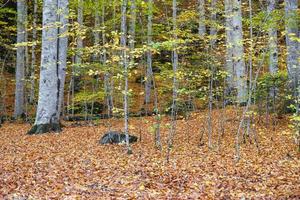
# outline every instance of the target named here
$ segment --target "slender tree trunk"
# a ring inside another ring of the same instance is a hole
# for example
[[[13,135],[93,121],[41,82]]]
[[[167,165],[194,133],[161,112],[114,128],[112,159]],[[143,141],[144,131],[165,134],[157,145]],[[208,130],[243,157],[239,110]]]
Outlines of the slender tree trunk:
[[[99,45],[100,41],[100,23],[99,8],[100,10],[99,0],[95,0],[95,16],[94,29],[95,27],[94,34],[94,44],[95,46]],[[95,53],[94,56],[94,61],[98,62],[100,60],[98,60],[99,58],[98,53]]]
[[[6,106],[5,102],[6,90],[6,80],[4,74],[4,66],[5,68],[7,58],[9,54],[8,55],[7,51],[3,59],[0,63],[1,63],[0,70],[0,128],[2,124],[5,117]]]
[[[177,97],[178,83],[177,78],[178,62],[178,58],[177,45],[175,44],[174,43],[172,55],[173,76],[173,90],[172,99],[173,99],[171,115],[172,120],[171,123],[171,128],[169,132],[168,141],[167,160],[168,162],[170,158],[170,154],[173,144],[173,138],[176,131],[176,123],[177,105],[176,107]],[[176,34],[177,28],[177,0],[173,0],[172,5],[173,15],[172,13],[173,29],[173,38],[176,42],[177,40],[177,32]]]
[[[252,18],[253,20],[252,5],[252,0],[248,0],[249,6],[249,11],[250,29],[249,31],[250,35],[250,39],[249,62],[249,88],[248,86],[249,91],[248,94],[250,94],[252,90],[253,82],[253,56],[253,25]],[[247,128],[243,135],[244,137],[244,144],[246,141],[246,136],[250,136],[251,122],[251,116],[247,116]],[[251,107],[252,101],[251,97],[252,96],[248,95],[248,101],[249,107]]]
[[[235,85],[237,89],[237,101],[240,105],[245,103],[247,98],[247,94],[246,75],[244,56],[243,37],[242,22],[241,1],[239,0],[232,0],[232,25],[233,29],[232,34],[232,43],[233,61],[233,65],[235,72],[235,76],[236,81]]]
[[[148,0],[148,13],[147,32],[147,43],[148,47],[147,54],[147,66],[146,71],[145,90],[145,99],[146,111],[146,115],[148,114],[149,110],[148,106],[149,106],[151,99],[152,78],[153,71],[152,70],[152,50],[150,49],[152,44],[152,27],[153,9],[153,0]]]
[[[65,23],[67,22],[65,9],[67,9],[67,1],[62,1],[58,3],[57,0],[44,0],[43,5],[43,23],[42,42],[41,65],[40,73],[39,96],[35,124],[27,134],[38,134],[53,131],[57,132],[61,130],[59,119],[60,119],[60,109],[62,86],[64,82],[64,71],[66,54],[66,47],[67,41],[65,37],[58,39],[59,33],[63,34],[66,27],[63,23],[61,29],[57,27],[58,22]],[[59,8],[64,8],[60,15]]]
[[[234,87],[234,76],[233,57],[233,48],[232,33],[233,29],[232,24],[232,5],[231,0],[225,0],[225,21],[226,41],[226,64],[225,68],[227,73],[227,80],[226,96],[230,94]]]
[[[217,0],[211,0],[211,17],[210,21],[211,19],[210,25],[211,23],[210,30],[210,44],[212,48],[214,48],[216,40],[217,34],[217,26],[216,28],[217,20]]]
[[[129,34],[129,46],[130,50],[134,50],[135,46],[135,37],[136,21],[136,0],[130,0],[130,17]],[[130,55],[131,61],[134,61],[132,55]]]
[[[126,140],[127,152],[128,154],[132,154],[132,150],[129,143],[128,123],[129,119],[128,112],[128,69],[127,50],[126,51],[127,46],[127,38],[126,40],[127,32],[126,24],[127,20],[126,18],[127,6],[127,0],[122,0],[121,17],[121,37],[122,57],[122,63],[124,70],[124,78],[125,82],[124,95],[124,116]]]
[[[298,6],[298,0],[285,0],[285,5],[286,27],[286,35],[287,57],[287,64],[288,74],[291,81],[291,85],[294,91],[298,91],[295,89],[300,86],[300,70],[299,59],[300,45],[298,41],[295,39],[300,37],[299,29]],[[296,92],[295,93],[294,95],[296,96]]]
[[[37,23],[38,13],[37,15],[38,4],[37,0],[34,0],[33,17],[33,28],[32,38],[33,44],[31,50],[31,58],[30,83],[30,94],[29,101],[32,105],[35,99],[35,78],[36,60],[36,54],[35,49],[36,51],[37,35]]]
[[[75,92],[79,91],[81,87],[80,82],[80,70],[82,63],[82,56],[83,42],[82,35],[81,31],[83,27],[83,0],[78,0],[77,19],[77,21],[79,25],[79,34],[76,41],[77,47],[75,58],[75,65],[73,74],[74,78],[74,84]]]
[[[67,63],[67,55],[68,41],[68,37],[67,33],[68,31],[68,27],[69,19],[68,21],[69,9],[68,11],[69,5],[69,0],[61,0],[59,1],[58,2],[58,11],[59,9],[58,16],[59,25],[58,30],[58,58],[57,62],[58,68],[58,77],[59,97],[58,110],[57,114],[57,118],[60,119],[60,115],[62,112],[62,110],[64,102],[64,90],[66,73]]]
[[[109,117],[112,113],[113,105],[113,100],[111,90],[111,80],[110,82],[111,76],[107,68],[105,68],[104,83],[106,97],[107,107],[108,110],[107,110]],[[101,16],[102,30],[102,43],[104,48],[103,49],[101,60],[102,60],[102,65],[106,67],[107,57],[106,49],[105,48],[106,41],[105,20],[105,1],[102,1],[102,12]]]
[[[199,17],[199,21],[198,32],[201,37],[203,37],[204,36],[206,32],[205,17],[205,0],[198,0]]]
[[[16,118],[21,117],[22,114],[24,114],[25,92],[25,81],[24,83],[25,75],[25,48],[24,44],[21,44],[26,42],[25,38],[26,32],[25,28],[26,29],[25,25],[27,16],[26,9],[26,0],[18,0],[17,3],[17,43],[22,45],[17,47],[17,53],[16,74],[16,79],[15,100],[15,104],[14,117]]]
[[[277,24],[275,23],[271,23],[271,25],[268,31],[269,41],[269,70],[271,74],[273,74],[277,73],[278,69],[278,58],[277,39],[277,27],[276,29]],[[276,0],[268,0],[268,4],[267,9],[268,14],[272,16],[272,13],[275,9],[276,4]],[[273,17],[271,17],[271,20],[273,20]]]
[[[95,47],[99,47],[100,39],[100,23],[99,8],[100,10],[99,0],[94,0],[95,9],[94,28],[94,45]],[[92,86],[93,96],[97,90],[98,92],[99,86],[99,75],[96,75],[95,79],[96,83],[92,82]],[[99,53],[97,52],[93,54],[93,62],[98,64],[99,60]],[[94,105],[95,101],[93,100],[91,104],[92,104],[91,106],[90,115],[93,115],[94,113]]]

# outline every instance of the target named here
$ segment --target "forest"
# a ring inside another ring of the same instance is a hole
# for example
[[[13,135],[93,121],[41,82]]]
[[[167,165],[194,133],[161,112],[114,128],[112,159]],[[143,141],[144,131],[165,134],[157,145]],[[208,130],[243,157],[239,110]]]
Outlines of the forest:
[[[299,0],[0,0],[0,199],[9,200],[63,199],[239,199],[300,199],[300,17]]]

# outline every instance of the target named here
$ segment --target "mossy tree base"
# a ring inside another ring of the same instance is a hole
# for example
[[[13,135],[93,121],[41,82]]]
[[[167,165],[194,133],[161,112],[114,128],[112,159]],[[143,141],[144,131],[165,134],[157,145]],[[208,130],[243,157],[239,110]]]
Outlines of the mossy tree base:
[[[62,128],[61,130],[61,124],[59,123],[53,123],[49,124],[41,124],[35,125],[29,130],[27,134],[32,135],[38,134],[42,134],[52,132],[61,132]]]

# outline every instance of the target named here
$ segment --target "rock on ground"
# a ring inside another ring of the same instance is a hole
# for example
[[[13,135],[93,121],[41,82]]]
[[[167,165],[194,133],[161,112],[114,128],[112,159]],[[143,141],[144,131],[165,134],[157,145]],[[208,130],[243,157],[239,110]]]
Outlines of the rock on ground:
[[[115,131],[111,131],[106,133],[102,136],[102,137],[99,142],[101,144],[113,144],[126,143],[126,135],[123,133],[122,133]],[[132,143],[137,142],[138,137],[131,135],[129,135],[129,143]]]

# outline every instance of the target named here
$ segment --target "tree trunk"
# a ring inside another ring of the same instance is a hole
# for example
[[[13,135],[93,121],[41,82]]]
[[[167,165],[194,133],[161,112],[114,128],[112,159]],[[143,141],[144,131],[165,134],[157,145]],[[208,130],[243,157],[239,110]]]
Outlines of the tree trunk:
[[[69,21],[68,19],[69,11],[68,9],[69,5],[69,1],[67,0],[61,0],[59,1],[58,2],[58,11],[59,9],[58,16],[59,20],[58,37],[58,59],[57,63],[58,67],[58,72],[59,102],[58,107],[57,118],[59,119],[62,112],[62,110],[64,102],[64,92],[65,80],[67,64],[67,58],[68,38],[67,34],[68,30],[68,25]]]
[[[168,141],[167,160],[168,161],[169,161],[170,155],[171,150],[173,146],[173,138],[176,131],[176,125],[177,105],[177,100],[178,92],[177,94],[178,86],[177,76],[178,64],[178,57],[177,46],[175,43],[173,46],[172,57],[173,77],[173,86],[172,103],[171,118],[172,118],[170,131],[169,132]],[[173,15],[172,13],[173,31],[173,38],[177,43],[177,39],[178,39],[176,31],[177,31],[177,1],[175,0],[173,0],[172,5]]]
[[[247,98],[246,76],[245,75],[246,71],[245,66],[244,56],[243,37],[242,22],[241,1],[239,0],[232,0],[232,25],[233,29],[232,34],[232,42],[233,64],[233,68],[235,72],[235,85],[237,89],[237,101],[240,105],[245,103]]]
[[[94,61],[96,61],[96,62],[100,59],[101,64],[105,67],[104,83],[105,93],[106,102],[108,115],[110,116],[112,113],[113,105],[113,101],[111,89],[110,73],[109,72],[106,65],[107,59],[107,52],[104,46],[106,44],[105,17],[105,1],[103,0],[101,2],[101,6],[100,8],[99,1],[100,0],[95,0],[95,26],[94,41],[94,45],[99,45],[100,41],[100,30],[99,30],[101,27],[102,37],[102,50],[100,58],[98,54],[94,54]],[[99,11],[101,9],[101,16],[100,18]],[[98,81],[98,76],[97,79]]]
[[[64,72],[66,53],[66,46],[67,42],[66,37],[58,38],[58,34],[63,34],[66,30],[67,16],[66,17],[67,4],[67,0],[58,3],[57,0],[44,0],[43,9],[43,21],[42,42],[41,65],[40,73],[39,94],[38,104],[35,124],[27,134],[39,134],[53,131],[57,132],[61,130],[59,119],[60,117],[60,110],[61,94],[64,81]],[[61,28],[56,27],[59,20],[62,24],[63,23]],[[60,15],[58,11],[59,8],[64,8]]]
[[[33,27],[32,40],[33,44],[31,50],[31,58],[30,83],[30,96],[29,101],[32,105],[35,99],[35,77],[36,59],[36,52],[35,52],[37,40],[37,23],[38,13],[37,15],[38,4],[37,0],[34,0],[33,17]]]
[[[212,48],[214,48],[216,40],[217,34],[217,26],[216,28],[217,20],[217,13],[216,9],[217,0],[211,0],[211,17],[210,21],[211,19],[210,26],[211,24],[210,29],[210,44]]]
[[[17,3],[17,43],[22,45],[17,47],[17,53],[16,74],[16,79],[15,100],[15,104],[14,117],[16,118],[21,117],[22,114],[24,114],[24,108],[25,98],[24,100],[25,94],[25,81],[24,83],[25,75],[25,46],[21,43],[25,43],[26,28],[25,25],[27,16],[26,9],[26,1],[24,0],[18,0]]]
[[[225,0],[225,21],[226,41],[226,67],[225,67],[227,74],[227,84],[226,95],[229,95],[233,89],[234,87],[234,77],[233,58],[233,52],[232,43],[233,45],[232,36],[232,5],[231,0]]]
[[[127,8],[127,0],[122,0],[121,17],[121,38],[122,56],[121,61],[122,59],[122,63],[124,70],[124,78],[125,82],[124,95],[124,121],[126,140],[127,152],[128,154],[132,154],[132,151],[129,142],[128,123],[129,118],[128,113],[128,69],[127,50],[126,51],[127,45],[127,30],[126,26],[127,22],[126,16]]]
[[[268,31],[269,41],[269,70],[271,74],[274,74],[278,72],[278,58],[277,39],[277,32],[276,23],[271,23]],[[268,0],[268,2],[267,11],[270,16],[272,16],[272,13],[275,9],[276,4],[276,0]],[[271,17],[272,22],[273,21],[273,17]]]
[[[76,42],[77,46],[75,58],[75,65],[73,74],[74,78],[74,84],[75,92],[79,91],[81,87],[80,82],[80,70],[82,62],[82,56],[83,42],[82,35],[81,31],[83,27],[83,0],[78,0],[77,21],[79,25],[79,29],[78,31],[79,35],[77,37]]]
[[[107,104],[108,108],[108,112],[109,116],[112,115],[113,109],[114,103],[113,105],[112,88],[111,79],[111,75],[108,69],[106,69],[104,79],[105,89]],[[103,1],[102,8],[102,26],[103,30],[102,35],[102,39],[103,47],[106,43],[105,20],[105,1]],[[104,47],[102,61],[103,62],[103,66],[106,66],[107,59],[107,55],[106,50]]]
[[[148,47],[147,54],[147,67],[146,71],[145,90],[145,98],[146,112],[146,116],[149,111],[149,109],[148,107],[150,103],[151,99],[152,78],[152,72],[153,74],[152,67],[152,50],[150,49],[152,44],[152,27],[153,9],[153,0],[148,0],[148,13],[147,32],[147,43]]]
[[[205,0],[198,0],[199,17],[199,21],[198,32],[201,37],[203,37],[204,36],[206,32],[205,17]]]
[[[300,74],[299,57],[300,47],[299,42],[295,39],[300,37],[299,32],[299,23],[297,10],[298,8],[298,0],[286,0],[285,2],[285,6],[286,28],[286,34],[287,56],[287,63],[288,75],[292,83],[291,82],[291,87],[292,87],[295,92],[296,88],[300,86]]]
[[[100,10],[99,0],[95,0],[95,19],[94,26],[95,30],[94,31],[94,44],[95,46],[99,45],[100,41],[100,23],[99,8]],[[98,53],[95,53],[94,56],[94,61],[98,62],[100,60],[98,60],[99,58]]]

